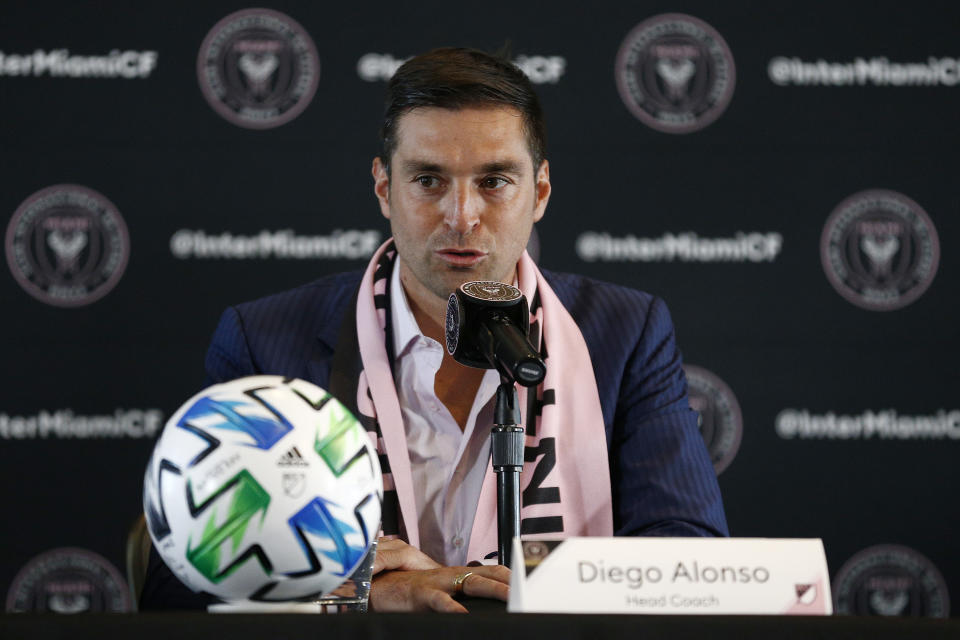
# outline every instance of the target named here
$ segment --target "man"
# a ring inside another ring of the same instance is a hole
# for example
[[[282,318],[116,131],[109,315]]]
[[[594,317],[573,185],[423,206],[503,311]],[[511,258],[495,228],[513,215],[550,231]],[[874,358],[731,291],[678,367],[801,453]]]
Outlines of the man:
[[[541,272],[524,252],[533,224],[543,217],[551,192],[542,114],[530,81],[510,63],[474,50],[439,49],[409,60],[397,72],[389,85],[381,156],[373,160],[374,192],[394,237],[377,252],[364,274],[342,274],[226,311],[206,358],[211,383],[263,372],[304,378],[330,390],[359,416],[378,446],[385,473],[384,522],[370,602],[374,610],[465,611],[455,594],[506,600],[509,572],[503,567],[478,565],[496,557],[494,482],[489,460],[489,437],[497,372],[461,366],[443,349],[445,308],[449,294],[466,281],[485,280],[516,284],[531,302],[531,338],[545,353],[548,376],[538,389],[520,392],[527,437],[520,527],[524,535],[727,535],[717,483],[690,407],[671,322],[663,303],[647,294],[570,275]],[[170,587],[171,576],[155,563],[144,596],[145,604]]]

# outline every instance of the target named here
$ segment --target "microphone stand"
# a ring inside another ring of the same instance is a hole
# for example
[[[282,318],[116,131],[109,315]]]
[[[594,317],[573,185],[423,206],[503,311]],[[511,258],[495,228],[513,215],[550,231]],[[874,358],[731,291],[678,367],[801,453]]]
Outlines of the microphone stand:
[[[517,425],[521,420],[517,390],[512,382],[501,374],[501,383],[497,388],[494,421],[494,426],[492,430],[492,464],[497,477],[498,563],[511,568],[511,554],[513,538],[520,536],[520,475],[524,461],[524,428]]]

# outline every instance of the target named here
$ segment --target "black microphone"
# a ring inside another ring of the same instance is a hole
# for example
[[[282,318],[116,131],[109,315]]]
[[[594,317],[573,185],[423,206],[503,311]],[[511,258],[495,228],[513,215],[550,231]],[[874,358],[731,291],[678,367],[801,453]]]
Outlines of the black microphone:
[[[526,299],[516,287],[495,281],[473,281],[462,284],[448,299],[445,330],[447,350],[457,362],[467,366],[486,369],[496,368],[504,379],[529,387],[539,384],[545,376],[546,368],[542,358],[526,337],[529,327],[529,311]]]

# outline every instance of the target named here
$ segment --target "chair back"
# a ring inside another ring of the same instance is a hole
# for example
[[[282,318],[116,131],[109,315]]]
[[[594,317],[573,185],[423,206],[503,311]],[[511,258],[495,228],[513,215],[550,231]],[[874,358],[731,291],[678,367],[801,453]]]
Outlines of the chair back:
[[[138,609],[147,569],[151,546],[151,542],[144,514],[141,513],[131,526],[127,538],[125,554],[127,579],[128,584],[133,600],[134,611]]]

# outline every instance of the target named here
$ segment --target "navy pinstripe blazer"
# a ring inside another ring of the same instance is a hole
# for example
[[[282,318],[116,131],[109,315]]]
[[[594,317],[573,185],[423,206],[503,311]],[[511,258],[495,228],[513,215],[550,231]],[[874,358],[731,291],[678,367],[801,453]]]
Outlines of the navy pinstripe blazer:
[[[671,536],[728,535],[716,477],[697,426],[697,414],[689,408],[686,383],[670,317],[663,301],[643,292],[574,275],[543,271],[544,276],[581,329],[590,353],[603,410],[610,465],[616,535],[656,535]],[[331,367],[342,323],[359,285],[361,272],[333,275],[292,290],[228,309],[222,316],[206,358],[208,383],[261,373],[303,378],[329,390]]]

